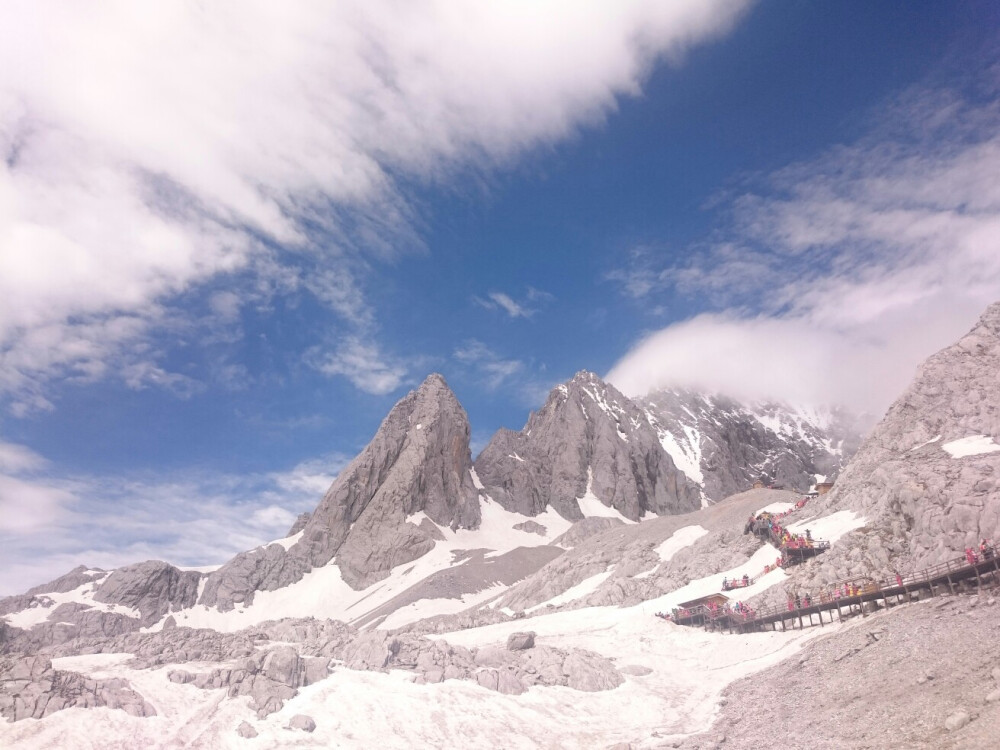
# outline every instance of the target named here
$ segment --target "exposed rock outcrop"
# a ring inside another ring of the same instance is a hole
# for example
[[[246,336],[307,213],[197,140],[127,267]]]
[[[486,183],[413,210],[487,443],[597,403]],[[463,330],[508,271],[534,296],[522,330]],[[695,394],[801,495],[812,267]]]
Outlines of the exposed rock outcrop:
[[[123,679],[94,680],[73,672],[54,670],[48,658],[36,656],[5,657],[0,660],[0,715],[10,721],[17,721],[28,718],[41,719],[59,710],[74,707],[105,707],[122,710],[131,715],[141,717],[157,715],[153,707]]]
[[[303,512],[298,516],[286,535],[286,538],[291,537],[303,530],[313,514],[310,512]]]
[[[868,535],[857,544],[840,545],[845,553],[850,550],[871,573],[889,575],[895,569],[914,570],[961,555],[966,547],[976,547],[980,539],[1000,538],[1000,303],[992,304],[975,327],[955,344],[930,357],[919,368],[915,380],[889,410],[864,443],[830,494],[820,499],[817,506],[831,510],[851,509],[867,518]]]
[[[191,607],[196,601],[199,582],[202,574],[192,571],[182,571],[162,561],[147,561],[115,569],[100,585],[93,596],[95,601],[123,605],[140,611],[142,625],[147,626],[159,620],[168,612]]]
[[[589,491],[605,505],[619,511],[624,516],[635,521],[647,513],[659,515],[681,513],[701,507],[701,489],[680,471],[660,444],[657,435],[638,406],[592,373],[580,372],[568,383],[554,389],[541,409],[531,415],[523,431],[499,430],[476,460],[475,469],[488,494],[507,509],[532,517],[551,507],[565,518],[576,521],[584,517],[578,502]]]
[[[859,446],[864,433],[875,421],[867,417],[856,417],[843,409],[797,409],[778,403],[743,404],[732,398],[677,389],[657,391],[637,400],[664,447],[679,466],[701,485],[707,498],[716,501],[751,488],[758,480],[769,486],[803,492],[815,485],[817,475],[833,482]]]
[[[81,565],[64,575],[50,582],[33,587],[26,592],[27,595],[35,595],[51,593],[63,593],[75,590],[81,586],[101,579],[108,575],[108,572],[100,569],[91,569]]]
[[[342,471],[302,529],[302,536],[287,550],[279,543],[243,553],[209,576],[200,603],[226,610],[238,603],[251,603],[257,590],[273,590],[298,580],[309,570],[327,563],[335,557],[345,581],[359,589],[385,577],[392,568],[418,558],[433,548],[439,529],[407,519],[421,512],[437,526],[455,528],[478,528],[480,515],[477,490],[472,483],[468,417],[440,374],[431,376],[394,406],[367,447]]]

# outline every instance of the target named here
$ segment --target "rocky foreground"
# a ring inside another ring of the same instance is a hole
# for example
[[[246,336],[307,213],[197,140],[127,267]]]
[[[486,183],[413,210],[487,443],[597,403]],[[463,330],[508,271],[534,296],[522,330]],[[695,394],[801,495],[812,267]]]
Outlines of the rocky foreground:
[[[944,596],[891,609],[865,618],[858,618],[828,636],[812,641],[800,654],[754,676],[734,683],[724,693],[720,715],[710,731],[687,739],[651,743],[639,740],[635,746],[682,748],[686,750],[756,750],[762,747],[803,748],[830,750],[877,748],[881,750],[970,750],[996,747],[1000,733],[1000,594],[996,587],[977,595]]]

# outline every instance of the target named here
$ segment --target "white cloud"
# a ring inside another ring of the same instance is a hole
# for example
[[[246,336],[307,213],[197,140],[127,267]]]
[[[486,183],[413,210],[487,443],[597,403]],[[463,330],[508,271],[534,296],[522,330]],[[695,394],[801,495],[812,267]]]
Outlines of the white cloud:
[[[736,197],[728,206],[733,220],[710,247],[695,253],[688,262],[647,272],[648,285],[627,287],[631,266],[617,276],[636,297],[668,291],[707,299],[723,312],[703,315],[645,336],[607,375],[626,392],[637,393],[668,384],[705,387],[748,397],[777,397],[840,402],[881,413],[910,380],[920,360],[964,335],[987,305],[1000,298],[1000,116],[1000,105],[964,102],[955,92],[915,88],[889,104],[885,122],[863,140],[771,174],[761,189]]]
[[[524,363],[519,360],[503,358],[480,341],[473,339],[465,342],[454,350],[453,356],[457,361],[473,369],[482,380],[488,389],[496,389],[511,377],[521,372],[524,368]]]
[[[489,293],[486,299],[474,296],[473,301],[484,308],[494,310],[501,310],[512,318],[530,318],[538,311],[538,307],[533,307],[531,303],[545,303],[554,299],[554,295],[529,286],[526,292],[524,302],[519,302],[506,293],[494,291]]]
[[[374,341],[363,341],[360,337],[351,336],[338,344],[333,352],[323,353],[318,349],[311,352],[307,359],[314,368],[327,375],[340,375],[349,379],[357,388],[368,393],[379,395],[393,391],[401,385],[407,372],[405,365],[386,356]]]
[[[488,308],[499,308],[506,312],[512,318],[523,317],[528,318],[535,312],[516,302],[507,294],[500,292],[492,292],[488,294],[488,300],[476,300]]]
[[[162,559],[177,565],[201,565],[222,563],[238,552],[284,536],[298,513],[315,508],[347,460],[343,455],[335,454],[306,460],[288,470],[235,475],[185,471],[181,474],[148,474],[132,476],[90,476],[21,478],[0,474],[0,547],[4,549],[5,563],[0,569],[0,595],[16,593],[60,575],[79,564],[108,567],[149,559]],[[25,459],[24,450],[4,451],[1,455],[15,455],[14,466],[27,470],[39,468],[40,457]]]
[[[618,2],[489,3],[394,2],[269,4],[228,1],[137,6],[122,0],[91,8],[69,1],[45,0],[18,6],[17,21],[0,27],[0,276],[0,391],[11,395],[19,411],[48,407],[44,384],[51,379],[108,377],[119,371],[117,358],[143,340],[179,294],[252,266],[269,246],[327,255],[334,267],[318,294],[349,320],[370,314],[341,266],[345,251],[356,247],[383,259],[416,242],[414,214],[395,177],[435,183],[458,170],[501,167],[533,147],[562,139],[583,125],[601,123],[619,97],[638,94],[643,77],[657,58],[677,59],[692,45],[729,30],[748,0],[678,0],[668,3]],[[233,315],[232,299],[215,298],[215,313]],[[324,232],[322,247],[311,245],[306,227]],[[65,346],[40,347],[39,337],[57,340]]]
[[[16,475],[37,470],[46,466],[48,462],[41,456],[26,446],[14,443],[0,441],[0,471]]]
[[[73,503],[75,498],[71,492],[44,482],[24,480],[0,474],[0,534],[9,533],[23,533],[45,528],[60,518],[65,516],[67,506]]]

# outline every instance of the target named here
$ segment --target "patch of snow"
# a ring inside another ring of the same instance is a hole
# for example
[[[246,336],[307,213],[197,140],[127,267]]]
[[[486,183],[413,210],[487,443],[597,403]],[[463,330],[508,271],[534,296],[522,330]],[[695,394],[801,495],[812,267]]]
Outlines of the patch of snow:
[[[519,462],[524,462],[524,459],[517,454],[518,453],[514,453],[512,454],[508,454],[508,457],[514,459]]]
[[[637,574],[631,577],[634,579],[642,579],[647,578],[655,574],[659,570],[660,566],[659,563],[651,569]]]
[[[910,452],[915,451],[925,446],[936,442],[940,440],[942,436],[939,434],[934,437],[915,446],[910,449]]]
[[[444,598],[420,600],[396,610],[390,614],[378,625],[379,629],[388,630],[395,629],[429,617],[440,615],[455,614],[475,605],[483,603],[503,593],[508,587],[500,583],[472,594],[466,594],[459,598]]]
[[[474,468],[470,469],[470,474],[475,488],[479,490],[483,490],[485,489]]]
[[[24,629],[29,629],[47,621],[50,614],[60,605],[66,603],[79,603],[104,612],[120,614],[140,620],[142,616],[138,610],[118,604],[97,602],[93,598],[95,586],[93,582],[88,582],[69,592],[54,592],[38,595],[51,601],[51,606],[35,606],[7,615],[0,619],[6,620],[9,625]]]
[[[813,538],[834,543],[847,533],[863,526],[867,523],[867,519],[851,511],[840,511],[830,515],[798,522],[787,527],[791,533],[803,534],[808,528]]]
[[[613,573],[614,565],[605,571],[590,577],[571,587],[561,594],[526,610],[528,614],[550,606],[558,606],[576,601],[585,597],[597,590]]]
[[[419,423],[416,425],[416,429],[418,430],[422,430],[423,425]]]
[[[607,506],[593,493],[592,486],[592,469],[588,466],[588,478],[586,490],[584,495],[576,499],[581,512],[585,518],[598,517],[604,517],[617,518],[628,524],[633,524],[637,522],[627,518],[616,509]]]
[[[694,482],[700,486],[704,485],[704,478],[701,466],[702,453],[701,446],[701,434],[695,427],[681,423],[681,427],[684,432],[684,439],[683,443],[672,433],[661,426],[655,416],[647,411],[646,416],[651,426],[656,430],[660,443],[664,450],[671,458],[678,469]],[[703,507],[707,506],[703,497]]]
[[[674,532],[669,538],[659,545],[654,550],[660,557],[663,562],[668,562],[676,552],[694,543],[709,531],[699,525],[693,525],[681,528]]]
[[[997,445],[990,436],[980,435],[974,435],[945,443],[941,447],[954,458],[958,458],[976,455],[980,455],[1000,451],[1000,445]]]
[[[214,564],[216,565],[194,566],[184,567],[178,566],[178,570],[184,571],[197,572],[206,574],[214,572],[223,566],[220,564]]]
[[[783,502],[774,502],[758,510],[754,514],[755,516],[765,512],[775,514],[777,514],[792,510],[795,506],[795,503]]]
[[[273,541],[261,546],[267,547],[272,544],[276,544],[282,547],[286,550],[290,549],[302,536],[305,530],[302,530],[291,536]]]

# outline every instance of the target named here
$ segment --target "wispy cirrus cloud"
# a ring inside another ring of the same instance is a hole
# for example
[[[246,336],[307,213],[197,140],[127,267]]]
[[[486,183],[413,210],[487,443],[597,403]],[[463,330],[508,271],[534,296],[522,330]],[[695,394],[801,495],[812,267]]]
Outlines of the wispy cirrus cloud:
[[[720,232],[681,264],[621,269],[618,278],[632,296],[653,298],[658,294],[696,295],[716,311],[647,334],[608,374],[626,392],[637,393],[664,384],[696,385],[743,395],[841,402],[879,412],[905,387],[919,361],[964,333],[988,304],[1000,298],[1000,114],[998,67],[985,63],[975,76],[976,97],[958,88],[914,87],[887,103],[867,137],[770,174],[724,205],[730,219]],[[995,95],[981,97],[983,85]]]
[[[528,286],[522,301],[517,301],[510,295],[504,292],[494,291],[489,292],[485,298],[474,296],[473,301],[477,304],[487,309],[503,311],[511,318],[531,318],[538,310],[539,306],[554,299],[553,294]]]
[[[382,395],[394,391],[404,382],[408,369],[402,361],[383,352],[376,342],[370,340],[366,341],[356,336],[349,336],[337,344],[330,350],[316,348],[307,355],[307,362],[318,371],[331,376],[337,375],[345,377],[359,390],[376,395]]]
[[[502,169],[530,149],[564,139],[583,126],[600,124],[622,96],[635,95],[656,60],[677,61],[690,46],[727,32],[749,0],[679,0],[669,3],[550,2],[524,6],[492,3],[335,3],[307,2],[290,7],[225,1],[142,7],[118,0],[95,11],[68,0],[20,4],[16,21],[0,28],[0,279],[0,393],[16,414],[52,407],[50,383],[118,377],[123,363],[148,376],[142,383],[171,385],[160,346],[146,346],[164,320],[178,319],[193,293],[287,291],[287,268],[322,266],[322,275],[292,285],[313,293],[341,318],[349,336],[377,315],[364,293],[358,257],[380,262],[420,245],[418,226],[404,183],[439,184],[457,172]],[[217,316],[233,316],[233,300],[215,297]]]
[[[526,368],[521,360],[504,358],[481,341],[474,339],[469,339],[454,350],[453,355],[454,359],[469,368],[488,389],[493,390],[500,386],[512,377],[522,372]]]

